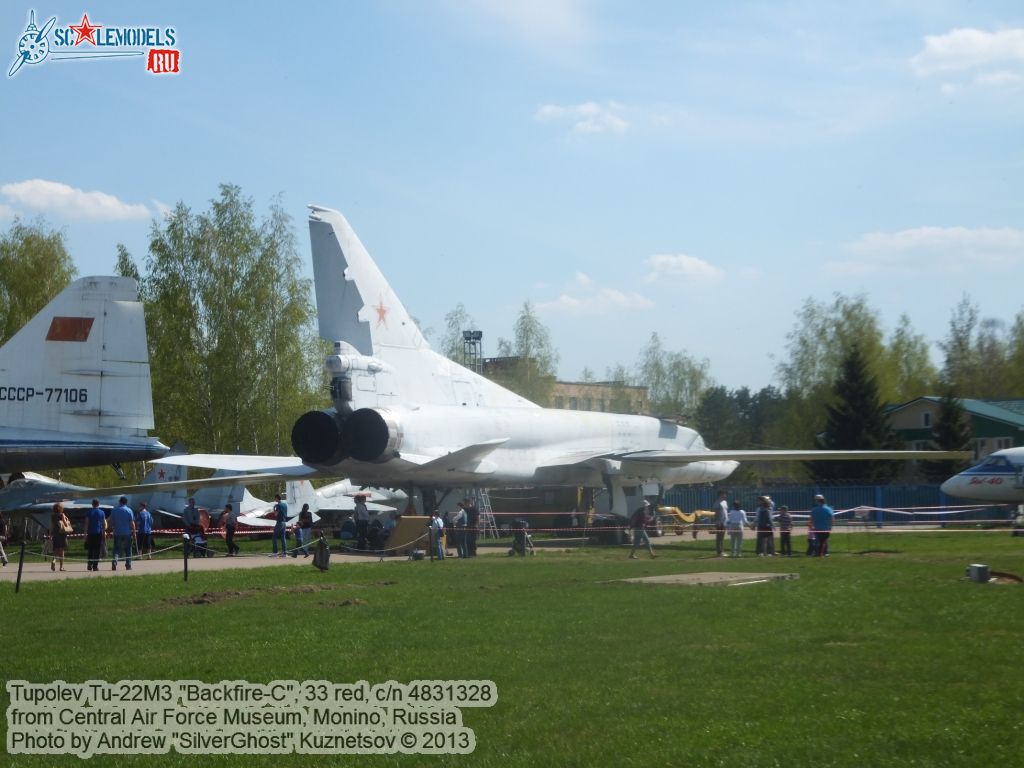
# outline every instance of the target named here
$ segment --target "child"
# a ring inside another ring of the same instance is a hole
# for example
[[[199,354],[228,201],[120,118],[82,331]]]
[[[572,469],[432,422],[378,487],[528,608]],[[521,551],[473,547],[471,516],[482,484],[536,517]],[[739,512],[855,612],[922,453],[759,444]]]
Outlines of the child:
[[[789,512],[787,505],[780,505],[777,517],[780,535],[780,555],[792,557],[791,535],[792,527],[792,518]]]

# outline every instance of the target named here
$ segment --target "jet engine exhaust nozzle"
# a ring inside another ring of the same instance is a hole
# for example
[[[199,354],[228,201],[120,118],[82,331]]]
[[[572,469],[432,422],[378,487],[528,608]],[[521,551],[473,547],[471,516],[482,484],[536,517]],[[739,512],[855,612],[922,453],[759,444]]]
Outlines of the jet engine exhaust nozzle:
[[[380,462],[389,460],[397,454],[402,442],[403,434],[402,429],[396,417],[386,409],[374,409],[365,408],[354,411],[345,421],[341,436],[341,449],[347,455],[359,461],[370,462]]]
[[[342,449],[342,426],[335,411],[331,410],[318,410],[305,413],[298,419],[293,427],[291,436],[293,450],[305,463],[313,465],[331,465],[339,463],[346,457]]]

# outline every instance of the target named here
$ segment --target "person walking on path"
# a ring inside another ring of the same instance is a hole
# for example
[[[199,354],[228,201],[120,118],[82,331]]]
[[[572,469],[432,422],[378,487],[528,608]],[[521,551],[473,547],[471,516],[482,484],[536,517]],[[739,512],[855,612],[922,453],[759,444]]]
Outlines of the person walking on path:
[[[298,516],[295,527],[296,537],[296,547],[292,554],[292,558],[297,557],[299,549],[301,549],[304,557],[309,557],[309,545],[311,537],[313,525],[313,516],[308,503],[303,506]]]
[[[106,515],[100,507],[99,499],[93,499],[91,507],[87,515],[86,534],[86,547],[88,560],[87,571],[98,571],[98,563],[103,542],[107,527]]]
[[[275,519],[275,525],[272,536],[272,556],[285,557],[288,549],[287,542],[287,533],[286,529],[288,516],[288,507],[281,494],[275,494],[276,502],[273,508]],[[281,545],[281,551],[278,556],[278,544],[279,540]]]
[[[137,530],[137,539],[138,551],[140,560],[143,554],[147,555],[147,559],[152,559],[152,554],[154,550],[153,527],[153,521],[152,514],[148,509],[147,502],[141,502],[137,516],[137,520],[136,524]]]
[[[128,505],[127,497],[121,496],[117,505],[112,509],[110,522],[113,530],[113,551],[111,565],[111,570],[117,570],[119,556],[124,554],[126,571],[132,569],[132,542],[136,535],[136,526],[134,512]]]
[[[64,506],[60,501],[53,505],[50,530],[52,549],[51,571],[55,570],[59,561],[59,571],[64,571],[64,559],[68,534],[72,532],[72,526],[70,520],[64,512]]]
[[[225,534],[225,541],[227,549],[227,556],[235,556],[240,552],[240,548],[235,542],[234,538],[236,531],[239,514],[237,510],[233,507],[231,503],[226,503],[221,518],[224,526]]]
[[[645,544],[649,554],[652,559],[656,557],[651,544],[646,528],[649,523],[653,518],[649,501],[644,500],[643,504],[633,513],[630,523],[633,534],[633,544],[630,552],[629,559],[637,559],[636,550],[642,543]]]

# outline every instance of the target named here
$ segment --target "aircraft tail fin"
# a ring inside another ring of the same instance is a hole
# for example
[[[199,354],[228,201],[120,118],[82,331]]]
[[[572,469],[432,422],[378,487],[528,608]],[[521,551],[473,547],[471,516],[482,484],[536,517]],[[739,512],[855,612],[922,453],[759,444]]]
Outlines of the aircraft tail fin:
[[[301,510],[303,504],[308,503],[313,512],[318,511],[319,505],[316,496],[316,492],[309,480],[293,480],[286,483],[286,500],[289,505],[289,512],[293,509],[297,512]]]
[[[373,356],[382,346],[414,349],[430,349],[429,345],[344,216],[337,211],[311,206],[310,229],[320,334],[327,340],[345,340],[364,355]]]
[[[73,282],[0,348],[0,426],[26,429],[145,438],[154,425],[149,361],[143,309],[134,279],[119,277],[84,277]]]
[[[335,350],[347,359],[343,366],[353,372],[353,406],[358,407],[385,407],[397,403],[506,407],[536,407],[533,403],[437,353],[433,350],[343,215],[337,211],[311,205],[310,231],[320,335],[328,341],[343,342],[352,348]]]
[[[183,509],[187,502],[188,495],[186,489],[182,488],[159,490],[151,493],[141,492],[130,495],[130,505],[135,509],[140,501],[146,501],[151,511],[160,510],[178,513]],[[187,480],[188,470],[185,466],[153,464],[142,481],[143,485]],[[182,455],[187,452],[183,443],[179,441],[173,444],[167,456]]]
[[[198,507],[204,508],[215,514],[220,512],[229,503],[243,515],[257,509],[270,506],[270,504],[253,496],[243,484],[235,485],[223,485],[203,487],[197,490],[192,494]],[[218,469],[211,477],[218,478],[245,474],[232,470]]]

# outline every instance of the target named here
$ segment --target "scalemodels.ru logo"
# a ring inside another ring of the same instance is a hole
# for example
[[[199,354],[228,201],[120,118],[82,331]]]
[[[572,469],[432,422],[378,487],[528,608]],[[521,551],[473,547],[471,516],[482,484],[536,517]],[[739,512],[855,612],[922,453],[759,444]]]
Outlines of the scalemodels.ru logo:
[[[8,72],[8,78],[17,75],[25,65],[40,64],[47,60],[60,61],[91,59],[131,59],[145,56],[146,71],[155,74],[177,74],[180,70],[180,51],[174,47],[177,42],[177,30],[171,26],[117,25],[93,23],[85,11],[78,23],[60,24],[57,16],[53,16],[37,27],[35,10],[30,10],[28,24],[17,42],[17,55]]]

